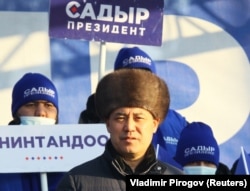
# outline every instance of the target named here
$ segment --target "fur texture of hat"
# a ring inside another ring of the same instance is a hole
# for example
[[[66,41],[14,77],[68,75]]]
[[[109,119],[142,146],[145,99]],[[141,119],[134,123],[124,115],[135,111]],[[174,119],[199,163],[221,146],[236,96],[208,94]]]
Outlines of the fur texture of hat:
[[[104,120],[108,118],[112,111],[121,107],[138,107],[147,110],[152,114],[154,118],[159,118],[161,123],[164,119],[168,111],[170,102],[170,98],[168,89],[167,85],[161,78],[150,72],[145,70],[131,69],[125,69],[121,70],[117,70],[113,72],[108,74],[101,79],[97,86],[95,99],[96,101],[96,107],[98,115]]]

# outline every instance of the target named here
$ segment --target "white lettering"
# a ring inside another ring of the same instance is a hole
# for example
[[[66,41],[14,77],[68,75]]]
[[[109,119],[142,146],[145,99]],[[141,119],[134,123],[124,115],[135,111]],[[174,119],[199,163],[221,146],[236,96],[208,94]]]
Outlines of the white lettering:
[[[97,20],[104,21],[112,22],[113,21],[112,12],[112,6],[110,5],[105,5],[101,4],[99,15],[97,16]]]
[[[185,181],[187,180],[181,181],[177,179],[169,179],[169,186],[173,186],[177,187],[175,186],[186,187],[191,188],[199,186],[202,187],[204,183],[204,181]]]
[[[68,21],[67,29],[70,29],[74,30],[74,22],[72,21]]]
[[[130,33],[128,34],[133,35],[135,35],[136,37],[137,33],[137,27],[130,27]]]
[[[88,17],[92,19],[92,20],[96,20],[96,17],[91,3],[86,3],[86,4],[81,14],[80,18],[83,19],[86,17]]]
[[[162,179],[160,180],[156,180],[148,179],[144,181],[137,179],[130,179],[130,182],[131,186],[149,186],[147,187],[153,186],[151,187],[158,186],[166,186],[167,182],[167,181]]]
[[[141,25],[141,23],[149,18],[150,14],[149,10],[142,8],[129,7],[129,9],[128,13],[124,11],[122,11],[120,6],[115,6],[114,11],[112,13],[113,7],[112,5],[101,4],[100,7],[98,16],[97,16],[91,3],[86,3],[81,12],[81,15],[79,12],[80,7],[81,9],[81,5],[79,2],[75,1],[70,1],[66,6],[66,13],[68,17],[76,19],[76,18],[85,19],[86,17],[91,19],[92,20],[96,20],[110,22],[125,23]],[[73,23],[68,23],[68,28],[70,28],[72,24]]]
[[[113,27],[111,33],[118,34],[119,34],[119,26],[117,25],[113,25]]]
[[[141,8],[137,8],[136,13],[136,20],[135,24],[141,24],[142,19],[143,20],[147,20],[149,17],[149,11],[147,9]]]
[[[83,28],[84,24],[81,22],[77,22],[77,30],[81,30],[79,29]]]
[[[122,11],[120,11],[120,6],[115,6],[115,13],[114,22],[124,23],[125,22],[128,20],[128,14],[126,12]]]

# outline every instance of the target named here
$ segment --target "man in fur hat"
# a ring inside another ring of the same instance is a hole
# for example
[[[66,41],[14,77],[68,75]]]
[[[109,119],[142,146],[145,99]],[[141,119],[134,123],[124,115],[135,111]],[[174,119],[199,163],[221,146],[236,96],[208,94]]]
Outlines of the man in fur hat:
[[[110,134],[110,139],[106,144],[104,153],[100,156],[92,160],[71,169],[64,177],[58,186],[57,191],[83,191],[88,190],[101,191],[113,191],[126,190],[125,180],[125,176],[133,174],[140,175],[151,174],[149,175],[172,174],[182,174],[182,171],[170,165],[157,160],[155,154],[154,148],[152,144],[152,138],[159,125],[164,119],[168,111],[170,100],[168,88],[164,81],[149,71],[132,69],[125,69],[115,71],[107,75],[98,83],[95,98],[97,112],[101,119],[105,122],[107,129]]]

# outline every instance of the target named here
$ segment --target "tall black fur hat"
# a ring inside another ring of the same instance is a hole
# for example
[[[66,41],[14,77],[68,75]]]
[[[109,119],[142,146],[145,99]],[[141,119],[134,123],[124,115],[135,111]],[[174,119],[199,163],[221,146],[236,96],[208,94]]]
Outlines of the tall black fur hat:
[[[165,82],[160,78],[154,74],[150,72],[145,70],[131,69],[122,69],[110,73],[103,77],[100,81],[97,86],[95,99],[96,101],[96,109],[99,116],[104,120],[108,118],[112,111],[118,108],[123,107],[139,107],[148,110],[152,114],[154,118],[159,118],[161,123],[163,121],[168,111],[170,102],[170,98],[168,88]]]

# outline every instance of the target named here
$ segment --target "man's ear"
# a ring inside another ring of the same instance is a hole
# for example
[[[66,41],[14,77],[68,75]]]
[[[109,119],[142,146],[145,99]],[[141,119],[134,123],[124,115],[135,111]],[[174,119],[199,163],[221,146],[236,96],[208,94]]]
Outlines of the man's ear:
[[[160,119],[158,118],[156,119],[154,119],[153,121],[154,129],[153,131],[155,134],[158,128],[160,123]]]
[[[110,133],[110,124],[108,119],[105,119],[105,121],[106,127],[108,132]]]

